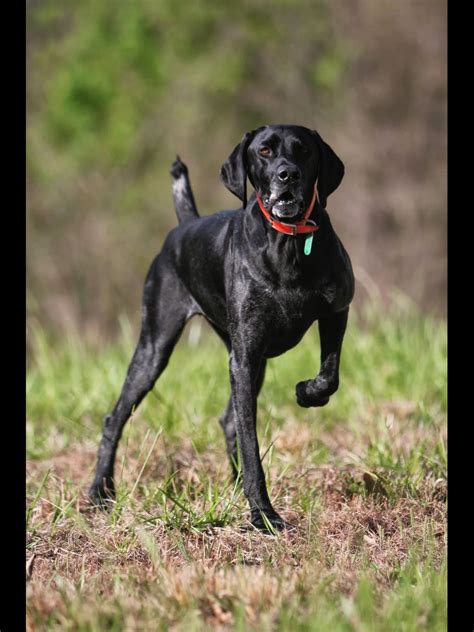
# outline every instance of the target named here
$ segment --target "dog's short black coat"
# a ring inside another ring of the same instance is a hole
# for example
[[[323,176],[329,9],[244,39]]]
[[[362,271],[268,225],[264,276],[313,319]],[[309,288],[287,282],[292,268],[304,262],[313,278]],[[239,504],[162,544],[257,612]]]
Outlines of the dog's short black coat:
[[[288,526],[272,507],[267,491],[259,451],[256,428],[257,397],[263,382],[267,358],[278,356],[297,344],[314,321],[318,320],[321,344],[321,367],[315,378],[296,384],[296,400],[303,407],[326,405],[338,386],[341,348],[354,288],[354,280],[350,259],[335,232],[325,209],[327,198],[339,185],[345,172],[342,162],[316,132],[303,127],[290,125],[268,125],[246,134],[221,168],[222,181],[243,203],[243,209],[222,211],[206,217],[198,217],[185,166],[178,158],[172,167],[174,200],[180,224],[170,232],[159,255],[154,260],[146,278],[143,297],[141,334],[120,396],[111,414],[105,417],[95,477],[88,495],[95,504],[104,504],[104,500],[114,495],[113,471],[117,446],[124,426],[132,411],[150,390],[164,369],[187,320],[195,314],[204,316],[223,341],[229,352],[231,396],[221,419],[232,467],[236,475],[237,445],[240,449],[244,490],[250,505],[252,524],[263,529],[268,529],[268,520],[277,530]],[[253,192],[247,204],[247,177],[272,216],[279,221],[292,223],[302,218],[311,201],[316,185],[319,199],[310,217],[320,226],[314,237],[310,254],[304,254],[305,234],[287,235],[272,228],[261,212]]]

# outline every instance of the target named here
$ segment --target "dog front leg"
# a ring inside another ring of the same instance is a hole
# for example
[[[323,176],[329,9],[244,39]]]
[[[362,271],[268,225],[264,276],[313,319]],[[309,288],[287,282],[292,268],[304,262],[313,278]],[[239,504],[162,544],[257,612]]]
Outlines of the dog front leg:
[[[298,404],[303,407],[312,407],[323,406],[328,403],[330,396],[337,390],[339,383],[339,369],[343,338],[346,328],[349,310],[347,309],[327,317],[319,319],[319,327],[321,347],[321,368],[315,379],[299,382],[296,386],[296,395]]]
[[[267,491],[264,473],[260,457],[256,426],[257,392],[257,379],[263,359],[261,356],[252,356],[245,351],[240,352],[233,349],[230,355],[230,364],[231,394],[241,459],[244,492],[249,502],[251,513],[251,521],[254,526],[264,530],[268,530],[267,521],[276,529],[280,530],[287,526],[285,522],[272,507]]]

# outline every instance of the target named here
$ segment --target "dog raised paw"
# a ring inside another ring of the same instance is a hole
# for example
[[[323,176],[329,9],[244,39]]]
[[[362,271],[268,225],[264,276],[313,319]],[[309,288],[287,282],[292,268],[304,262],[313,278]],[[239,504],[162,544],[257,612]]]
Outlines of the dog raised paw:
[[[320,407],[326,405],[329,401],[331,393],[332,395],[337,389],[337,384],[331,385],[326,380],[318,377],[314,380],[308,380],[299,382],[296,386],[296,398],[299,405],[303,407]]]

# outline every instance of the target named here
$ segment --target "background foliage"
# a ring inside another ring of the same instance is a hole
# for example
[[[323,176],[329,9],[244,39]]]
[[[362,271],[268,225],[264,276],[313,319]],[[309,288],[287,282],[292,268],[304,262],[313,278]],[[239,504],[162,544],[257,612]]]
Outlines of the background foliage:
[[[376,285],[383,296],[397,286],[426,309],[445,313],[446,225],[446,4],[444,0],[403,0],[394,4],[385,0],[277,0],[244,0],[236,5],[208,0],[180,3],[169,0],[78,0],[73,3],[31,0],[27,1],[28,122],[28,306],[31,319],[58,333],[74,329],[94,340],[113,337],[118,331],[118,314],[126,313],[137,325],[143,278],[167,231],[175,224],[168,169],[177,152],[188,163],[199,209],[205,214],[237,203],[218,180],[219,167],[246,130],[270,122],[295,122],[317,129],[346,163],[346,178],[330,200],[329,208],[334,224],[351,254],[359,282],[357,300],[361,302]]]

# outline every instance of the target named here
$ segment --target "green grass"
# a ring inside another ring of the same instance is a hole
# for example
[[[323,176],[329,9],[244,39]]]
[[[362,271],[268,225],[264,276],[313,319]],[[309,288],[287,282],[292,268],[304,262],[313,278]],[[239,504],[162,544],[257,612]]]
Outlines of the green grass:
[[[241,488],[229,480],[223,437],[218,421],[229,394],[226,353],[221,342],[205,329],[197,346],[186,331],[167,369],[125,429],[117,460],[118,496],[109,514],[90,512],[83,496],[92,476],[103,415],[111,410],[120,389],[136,338],[125,321],[119,343],[97,350],[74,338],[53,341],[40,329],[31,330],[27,391],[28,506],[27,513],[29,573],[28,592],[28,619],[35,630],[205,630],[213,628],[244,630],[444,630],[446,626],[445,561],[446,446],[446,324],[421,315],[405,300],[397,299],[386,313],[376,306],[351,315],[343,350],[340,388],[324,409],[301,409],[295,404],[294,387],[297,382],[314,376],[319,366],[319,340],[313,329],[295,349],[269,363],[259,403],[259,438],[270,494],[277,510],[298,529],[272,538],[248,528],[248,510]]]

